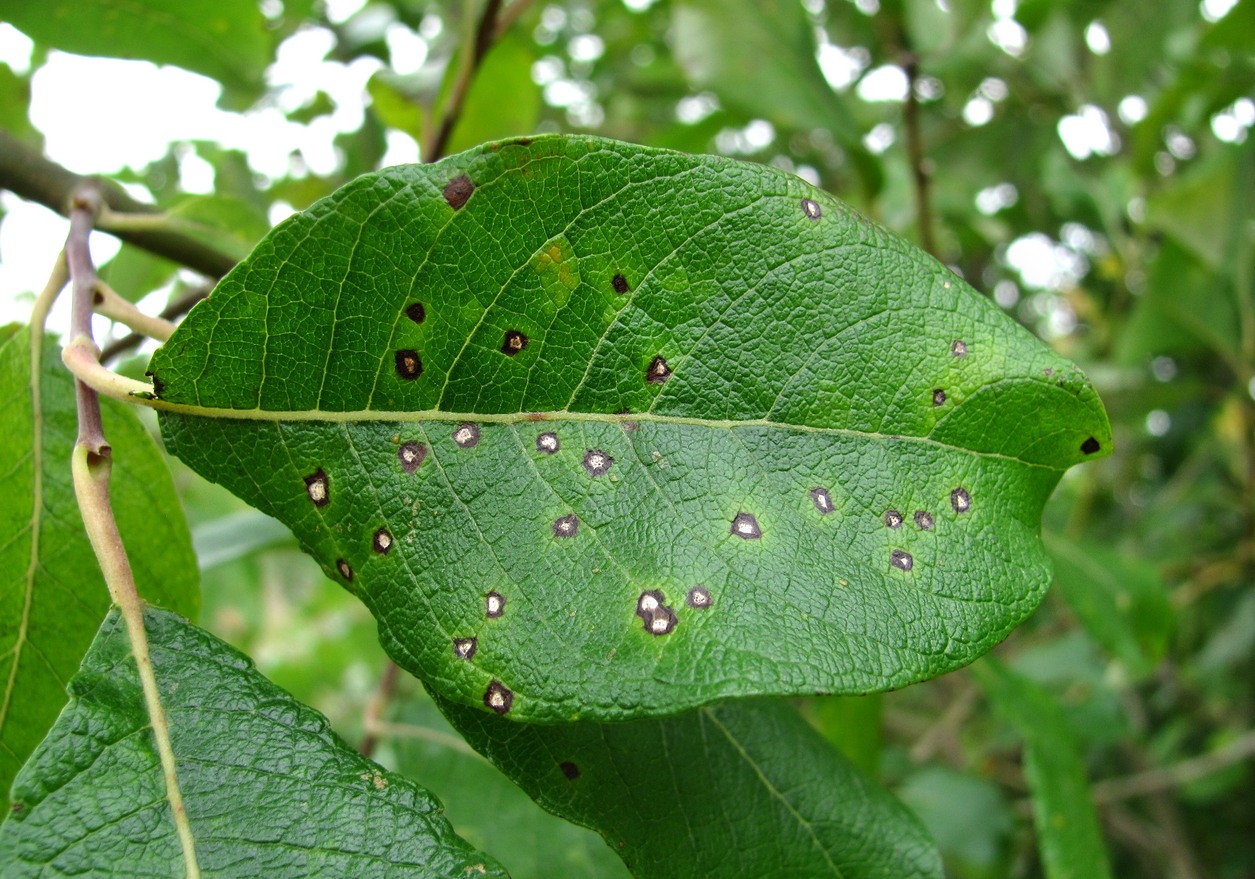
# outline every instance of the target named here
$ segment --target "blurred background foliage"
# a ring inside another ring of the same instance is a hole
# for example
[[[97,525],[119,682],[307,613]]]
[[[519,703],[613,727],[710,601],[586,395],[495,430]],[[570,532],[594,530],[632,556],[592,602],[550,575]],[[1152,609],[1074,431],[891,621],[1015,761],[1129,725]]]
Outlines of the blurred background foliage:
[[[111,175],[183,221],[185,230],[238,257],[273,223],[382,163],[450,152],[505,135],[568,130],[773,164],[819,184],[929,250],[1091,375],[1109,409],[1118,442],[1112,456],[1069,472],[1048,508],[1044,530],[1058,585],[1028,624],[975,668],[886,696],[799,701],[799,709],[836,744],[897,791],[933,831],[954,878],[1064,876],[1040,822],[1095,802],[1102,841],[1115,876],[1251,878],[1255,863],[1255,391],[1255,0],[535,0],[502,4],[496,33],[442,148],[439,126],[471,61],[483,3],[421,0],[269,0],[187,4],[187,31],[157,29],[135,44],[118,37],[107,2],[0,3],[0,17],[31,38],[29,65],[0,65],[0,127],[38,150],[44,136],[28,115],[32,78],[57,49],[173,63],[218,78],[221,106],[257,123],[278,115],[314,134],[321,147],[296,149],[278,165],[212,138],[172,143],[161,159]],[[595,836],[542,814],[447,729],[413,682],[401,680],[379,699],[384,660],[366,610],[326,582],[283,529],[173,463],[203,566],[204,624],[249,653],[273,680],[329,715],[350,742],[370,736],[377,758],[436,788],[459,831],[524,876],[624,875],[622,865]],[[126,244],[101,272],[113,286],[155,311],[205,280]],[[284,85],[266,73],[274,58],[296,51],[313,58],[319,77]],[[1071,760],[1092,784],[1044,792],[1040,776]],[[1059,718],[1052,737],[1024,722],[1032,709]],[[213,51],[186,49],[199,27],[216,33]],[[311,85],[348,79],[365,85],[349,91]],[[143,372],[142,356],[121,367]]]

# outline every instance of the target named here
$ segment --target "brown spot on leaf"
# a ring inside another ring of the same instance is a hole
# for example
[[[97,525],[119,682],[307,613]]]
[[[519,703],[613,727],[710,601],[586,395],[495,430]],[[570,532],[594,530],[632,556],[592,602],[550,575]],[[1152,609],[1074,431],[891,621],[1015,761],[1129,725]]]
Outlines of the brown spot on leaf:
[[[914,520],[917,527],[922,530],[927,531],[932,530],[934,526],[934,518],[929,512],[922,510],[917,510],[914,514]]]
[[[932,395],[932,401],[934,406],[937,407],[942,406],[946,401],[947,397],[946,392],[942,389],[938,388],[933,390]]]
[[[653,358],[646,371],[646,379],[648,383],[657,384],[661,384],[667,381],[671,377],[672,372],[668,365],[666,360],[660,355]]]
[[[407,317],[415,323],[422,323],[426,317],[424,305],[420,302],[415,302],[408,306],[405,311]]]
[[[445,187],[443,191],[444,198],[451,208],[458,210],[462,208],[471,196],[475,188],[473,183],[467,175],[460,175],[450,181]]]
[[[505,334],[503,342],[500,349],[502,353],[512,357],[527,347],[529,343],[529,338],[521,332],[516,330],[508,330]]]
[[[319,468],[316,472],[304,478],[307,494],[316,507],[321,508],[326,506],[329,502],[329,481],[327,475],[323,469]]]
[[[559,767],[565,778],[569,780],[576,780],[580,775],[580,770],[575,763],[568,761],[561,762]]]
[[[423,369],[421,359],[417,351],[410,348],[396,351],[395,358],[396,371],[401,378],[408,380],[414,380],[422,374]]]
[[[621,274],[615,274],[612,279],[612,287],[617,294],[626,294],[629,290],[629,284],[625,277]]]
[[[512,706],[514,694],[499,681],[494,679],[490,683],[484,695],[484,704],[489,708],[500,715],[508,713]]]
[[[426,445],[415,441],[408,441],[401,444],[398,450],[398,458],[404,471],[408,474],[414,474],[427,456],[428,450]]]
[[[1080,449],[1083,454],[1090,455],[1099,451],[1101,446],[1098,440],[1095,437],[1091,436],[1082,443]]]

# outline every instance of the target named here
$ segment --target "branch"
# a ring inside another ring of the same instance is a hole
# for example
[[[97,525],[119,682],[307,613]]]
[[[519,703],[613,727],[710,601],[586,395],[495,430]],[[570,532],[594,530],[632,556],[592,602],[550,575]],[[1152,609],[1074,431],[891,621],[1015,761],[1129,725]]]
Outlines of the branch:
[[[1255,730],[1250,730],[1216,751],[1185,760],[1169,766],[1152,769],[1121,778],[1111,779],[1096,783],[1091,789],[1096,804],[1149,795],[1160,791],[1185,785],[1255,756]]]
[[[424,161],[430,163],[444,156],[453,129],[460,117],[470,86],[483,59],[493,44],[496,33],[496,21],[502,5],[501,0],[487,0],[476,30],[474,40],[469,53],[464,53],[458,76],[443,114],[440,125],[424,153]]]
[[[6,189],[23,198],[41,204],[62,215],[70,216],[73,195],[90,187],[96,192],[98,201],[113,213],[157,215],[155,208],[138,201],[113,181],[79,175],[51,161],[10,135],[7,131],[0,129],[0,189]],[[126,228],[124,222],[114,229],[106,219],[94,226],[152,253],[169,259],[215,280],[226,274],[237,263],[233,257],[188,236],[170,230]]]
[[[918,58],[907,48],[904,66],[907,75],[908,85],[905,109],[905,132],[906,148],[914,186],[917,219],[921,247],[934,256],[940,258],[936,245],[930,195],[930,163],[924,153],[919,115],[919,101],[916,88],[918,76]]]
[[[190,310],[195,304],[208,296],[212,288],[208,285],[193,288],[179,298],[170,301],[159,314],[159,320],[172,322]],[[131,332],[106,346],[102,351],[99,358],[102,363],[112,360],[125,351],[142,343],[149,336],[136,332]]]
[[[97,393],[80,380],[75,380],[79,430],[71,461],[74,486],[84,525],[114,604],[118,606],[126,625],[165,782],[166,793],[181,846],[186,879],[200,879],[194,841],[180,790],[168,725],[151,660],[143,619],[143,606],[110,504],[111,450],[104,435]],[[83,353],[96,353],[91,324],[98,279],[89,251],[88,240],[103,200],[102,189],[95,184],[76,190],[69,201],[70,231],[64,248],[73,290],[71,317],[71,347]]]

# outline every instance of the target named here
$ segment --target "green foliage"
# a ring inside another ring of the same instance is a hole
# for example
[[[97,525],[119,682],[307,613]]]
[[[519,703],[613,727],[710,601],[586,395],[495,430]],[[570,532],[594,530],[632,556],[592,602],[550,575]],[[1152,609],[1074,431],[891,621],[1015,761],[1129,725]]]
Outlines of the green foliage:
[[[11,326],[0,330],[0,424],[0,460],[7,461],[0,488],[8,502],[0,506],[0,533],[10,536],[0,547],[0,569],[6,573],[0,587],[0,803],[7,806],[8,789],[17,771],[47,732],[66,700],[65,684],[74,673],[109,606],[108,594],[81,522],[68,465],[77,430],[72,379],[61,366],[56,342],[47,338],[33,379],[30,330]],[[108,400],[104,407],[104,423],[117,460],[111,496],[120,532],[127,544],[140,593],[153,603],[195,618],[200,602],[196,565],[188,530],[165,461],[131,408]]]
[[[172,613],[149,608],[143,616],[171,730],[180,783],[202,870],[207,875],[239,875],[242,864],[250,875],[392,877],[400,870],[423,876],[506,876],[503,870],[452,833],[438,801],[426,791],[358,755],[330,730],[324,717],[297,702],[259,674],[246,657]],[[181,859],[128,636],[116,610],[105,621],[70,686],[71,703],[13,785],[14,815],[0,828],[0,871],[7,877],[77,874],[106,875],[122,864],[130,875],[164,875]]]

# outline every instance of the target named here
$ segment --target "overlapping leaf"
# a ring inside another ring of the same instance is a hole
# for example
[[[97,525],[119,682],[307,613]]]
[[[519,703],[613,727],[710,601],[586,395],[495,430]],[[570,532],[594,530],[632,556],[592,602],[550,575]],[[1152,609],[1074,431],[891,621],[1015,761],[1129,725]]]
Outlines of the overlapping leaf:
[[[151,608],[144,613],[155,668],[169,722],[178,777],[202,875],[390,877],[399,875],[433,877],[504,876],[506,872],[453,833],[438,802],[426,791],[358,755],[330,731],[324,718],[263,678],[243,655],[172,613]],[[182,856],[125,626],[115,609],[106,620],[71,685],[71,703],[14,783],[14,813],[0,829],[0,873],[5,876],[94,875],[181,875]]]
[[[388,652],[450,699],[533,720],[614,719],[671,712],[732,695],[886,689],[939,674],[978,657],[1035,607],[1049,580],[1038,531],[1041,506],[1065,468],[1109,448],[1107,418],[1086,379],[937,263],[826,194],[774,169],[587,138],[550,137],[494,143],[429,166],[396,168],[363,177],[279,227],[193,313],[151,362],[167,446],[197,470],[287,523],[327,571],[372,608]]]

